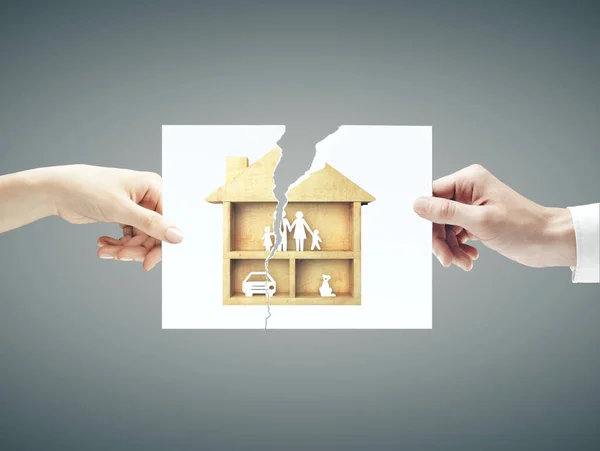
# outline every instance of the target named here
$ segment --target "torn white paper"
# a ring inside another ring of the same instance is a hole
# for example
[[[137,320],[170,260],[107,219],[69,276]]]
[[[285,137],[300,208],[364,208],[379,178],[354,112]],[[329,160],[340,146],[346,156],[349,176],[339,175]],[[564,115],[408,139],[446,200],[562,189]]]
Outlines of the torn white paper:
[[[273,193],[273,172],[281,155],[277,143],[285,132],[285,126],[163,126],[163,171],[164,213],[184,231],[186,238],[181,245],[163,245],[163,328],[253,329],[265,327],[267,293],[271,297],[268,329],[360,329],[431,328],[431,225],[412,212],[412,202],[418,196],[431,195],[432,127],[373,126],[342,126],[319,144],[309,173],[288,187],[288,202],[278,226],[285,231],[285,239],[277,246],[274,216],[277,203]],[[271,252],[267,278],[264,261]]]

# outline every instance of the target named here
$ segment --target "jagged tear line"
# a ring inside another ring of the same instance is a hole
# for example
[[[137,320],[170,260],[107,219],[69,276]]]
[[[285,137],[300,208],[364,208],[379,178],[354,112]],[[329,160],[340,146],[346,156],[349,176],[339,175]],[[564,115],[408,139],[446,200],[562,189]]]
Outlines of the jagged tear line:
[[[283,216],[283,212],[288,203],[288,199],[287,195],[289,190],[309,178],[311,174],[322,168],[313,168],[314,163],[318,153],[316,146],[339,129],[339,125],[335,130],[313,144],[314,148],[313,156],[310,167],[292,183],[287,188],[282,199],[277,198],[276,191],[277,186],[275,174],[283,157],[284,150],[280,145],[280,156],[274,169],[273,174],[274,187],[273,190],[273,195],[277,201],[274,223],[275,244],[269,255],[265,260],[265,289],[267,301],[267,315],[265,319],[265,331],[268,327],[268,321],[271,316],[271,297],[268,291],[268,284],[270,275],[268,269],[269,262],[273,257],[277,251],[282,240],[281,229],[281,225]],[[287,129],[278,141],[279,143],[287,131]]]
[[[275,244],[265,261],[266,283],[265,289],[267,298],[267,315],[265,319],[265,331],[268,327],[268,321],[271,316],[270,305],[270,295],[268,291],[269,277],[268,266],[269,262],[276,253],[283,238],[281,232],[281,225],[283,217],[283,212],[288,203],[288,199],[287,194],[289,190],[298,185],[310,177],[311,173],[316,171],[309,168],[308,170],[289,186],[284,195],[284,199],[278,199],[275,196],[276,184],[274,184],[273,194],[277,201],[274,222]],[[283,157],[283,149],[281,149],[281,154],[273,173],[273,178],[275,183],[275,173],[280,162]],[[313,164],[317,154],[316,147],[315,147],[315,154],[313,157]]]
[[[275,175],[278,166],[283,156],[283,149],[281,149],[279,158],[275,166],[273,173],[274,188],[273,189],[273,195],[277,201],[274,223],[275,243],[269,255],[265,260],[265,270],[266,276],[265,285],[265,289],[267,301],[267,315],[265,318],[265,331],[268,327],[268,321],[271,316],[271,311],[270,307],[271,297],[268,290],[269,278],[270,276],[268,266],[271,259],[275,254],[282,240],[281,230],[282,213],[281,213],[287,204],[287,190],[284,196],[285,198],[285,204],[280,208],[281,200],[277,198],[275,193],[276,189],[275,179]]]

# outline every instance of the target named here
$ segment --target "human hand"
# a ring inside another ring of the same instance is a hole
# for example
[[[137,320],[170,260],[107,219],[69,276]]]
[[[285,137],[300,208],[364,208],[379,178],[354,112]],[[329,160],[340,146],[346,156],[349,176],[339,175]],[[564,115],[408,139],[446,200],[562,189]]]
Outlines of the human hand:
[[[154,173],[81,165],[73,165],[45,169],[46,185],[54,200],[54,213],[72,224],[84,224],[96,222],[103,222],[120,224],[123,236],[119,238],[104,236],[99,238],[97,255],[103,259],[142,262],[144,270],[148,271],[162,260],[162,241],[176,244],[183,240],[183,235],[179,229],[162,216],[162,181],[160,176]]]
[[[479,255],[476,248],[465,243],[469,240],[481,242],[489,248],[521,264],[532,267],[575,266],[577,261],[575,232],[569,210],[559,208],[550,208],[539,205],[524,197],[503,183],[480,165],[473,165],[433,182],[433,198],[418,198],[412,206],[418,215],[433,222],[433,235],[432,250],[445,268],[453,264],[468,272]]]

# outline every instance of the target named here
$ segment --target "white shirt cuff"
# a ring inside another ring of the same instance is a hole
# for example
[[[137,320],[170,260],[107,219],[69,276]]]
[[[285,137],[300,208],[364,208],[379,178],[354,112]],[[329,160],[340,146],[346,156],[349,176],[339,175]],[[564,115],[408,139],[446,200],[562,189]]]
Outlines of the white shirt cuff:
[[[573,220],[576,238],[577,260],[577,267],[571,267],[573,272],[572,283],[600,283],[600,203],[582,206],[568,207]]]

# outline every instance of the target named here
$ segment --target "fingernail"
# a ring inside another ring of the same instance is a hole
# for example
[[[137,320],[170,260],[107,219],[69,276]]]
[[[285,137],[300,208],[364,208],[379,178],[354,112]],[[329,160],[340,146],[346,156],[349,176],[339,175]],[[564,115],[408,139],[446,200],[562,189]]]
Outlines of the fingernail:
[[[443,259],[442,261],[441,257],[436,255],[436,256],[438,259],[440,263],[440,265],[441,263],[443,267],[444,266]]]
[[[427,209],[430,201],[429,198],[424,197],[420,197],[413,202],[413,207],[414,211],[418,214],[423,214],[427,212]]]
[[[184,237],[182,233],[179,229],[173,227],[168,229],[167,230],[165,235],[167,240],[168,241],[174,244],[177,244],[183,241]]]
[[[126,258],[121,258],[120,261],[128,262],[132,262],[133,260],[134,259]]]
[[[104,253],[99,256],[100,259],[104,259],[111,260],[115,258],[111,255],[106,253]]]

